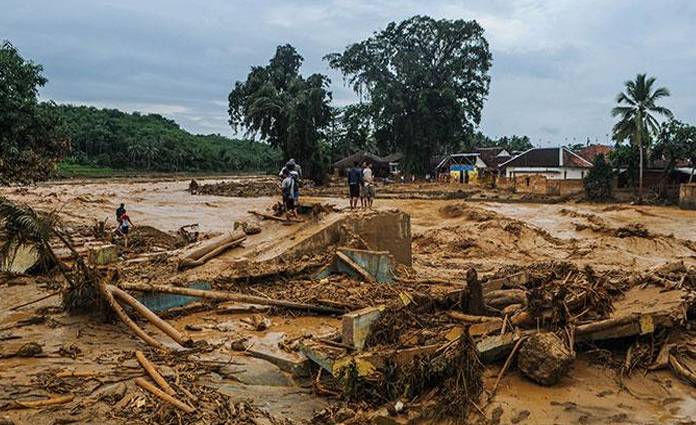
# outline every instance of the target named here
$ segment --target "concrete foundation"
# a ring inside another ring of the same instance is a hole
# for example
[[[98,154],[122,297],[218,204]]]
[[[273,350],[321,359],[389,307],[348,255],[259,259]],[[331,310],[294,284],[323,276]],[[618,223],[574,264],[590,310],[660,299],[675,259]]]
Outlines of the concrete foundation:
[[[394,270],[394,257],[388,252],[379,252],[342,248],[338,250],[351,260],[355,264],[359,266],[375,280],[379,282],[389,283],[393,282]],[[348,264],[344,263],[338,255],[333,260],[331,264],[320,272],[317,277],[321,278],[327,276],[332,273],[344,273],[357,278],[361,278],[360,274]]]
[[[410,266],[412,262],[410,216],[400,211],[386,211],[363,215],[347,215],[322,228],[312,235],[302,240],[282,253],[279,257],[288,260],[325,251],[329,247],[342,245],[354,235],[359,236],[368,246],[369,250],[380,251],[386,251],[393,255],[397,262]]]

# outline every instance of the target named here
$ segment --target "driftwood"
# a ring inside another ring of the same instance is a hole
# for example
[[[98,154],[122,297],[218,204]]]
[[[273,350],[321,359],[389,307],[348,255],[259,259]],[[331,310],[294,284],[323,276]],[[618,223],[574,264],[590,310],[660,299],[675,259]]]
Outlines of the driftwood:
[[[163,285],[152,285],[137,283],[120,283],[121,288],[128,290],[133,290],[147,292],[158,292],[190,296],[220,301],[233,301],[254,304],[275,306],[314,312],[324,314],[343,314],[346,310],[326,306],[272,299],[262,297],[216,291],[199,290],[195,289]]]
[[[471,315],[455,311],[447,311],[446,313],[449,318],[459,321],[469,323],[482,323],[490,321],[499,321],[500,319],[496,317],[487,316]]]
[[[146,333],[138,325],[133,322],[113,296],[111,292],[104,283],[100,283],[98,287],[101,294],[115,313],[137,336],[150,345],[160,350],[166,350],[164,346]]]
[[[162,389],[166,393],[173,396],[177,393],[175,391],[160,374],[156,369],[154,365],[147,359],[141,351],[136,351],[136,357],[138,361],[152,378]]]
[[[186,404],[174,397],[164,392],[158,388],[153,385],[149,382],[142,378],[135,378],[135,383],[140,387],[148,391],[163,400],[175,407],[184,411],[187,413],[193,413],[196,409]]]
[[[178,266],[180,270],[199,266],[225,251],[234,247],[238,246],[246,239],[246,235],[242,232],[229,232],[226,234],[208,241],[200,247],[182,256]]]
[[[576,335],[581,335],[604,331],[610,329],[621,326],[629,324],[634,323],[639,319],[640,315],[629,315],[627,316],[622,316],[617,318],[613,318],[607,319],[592,323],[581,325],[576,328]]]
[[[676,374],[689,382],[694,385],[696,385],[696,374],[693,373],[684,366],[679,361],[675,356],[670,354],[669,357],[669,365],[672,371]]]
[[[484,298],[487,305],[499,308],[515,304],[527,304],[527,295],[526,291],[517,289],[511,289],[509,290],[502,290],[492,291],[486,294]]]
[[[303,220],[299,219],[294,219],[279,217],[268,214],[262,213],[257,211],[250,210],[248,213],[256,215],[262,218],[281,222],[303,222]]]
[[[184,347],[190,346],[191,340],[185,337],[178,331],[151,311],[137,300],[122,290],[112,285],[107,285],[107,291],[117,298],[131,307],[164,333],[180,345]]]
[[[29,401],[15,401],[16,404],[22,407],[35,408],[49,407],[50,406],[67,403],[74,399],[74,395],[67,395],[63,396],[55,397],[41,400]]]
[[[32,301],[27,302],[13,307],[9,311],[14,311],[20,308],[39,302],[52,297],[58,295],[62,293],[62,289],[61,291],[57,291],[41,297]]]

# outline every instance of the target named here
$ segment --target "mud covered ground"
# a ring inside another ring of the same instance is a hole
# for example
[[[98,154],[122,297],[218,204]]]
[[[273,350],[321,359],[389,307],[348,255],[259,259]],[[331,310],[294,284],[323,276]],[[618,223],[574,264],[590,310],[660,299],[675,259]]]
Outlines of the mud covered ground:
[[[260,331],[250,312],[221,314],[202,303],[194,310],[167,318],[175,328],[204,343],[184,359],[165,358],[150,351],[120,324],[100,324],[88,316],[69,316],[59,310],[60,297],[53,297],[22,308],[10,309],[55,292],[58,285],[49,277],[5,277],[0,283],[0,387],[0,416],[21,424],[88,423],[227,423],[300,423],[333,403],[330,391],[315,382],[295,378],[269,362],[248,355],[249,345],[277,347],[309,334],[328,339],[339,330],[340,319],[321,316],[298,317],[286,311],[263,312],[268,328]],[[419,199],[422,193],[448,189],[400,185],[389,190],[390,199],[376,199],[375,209],[406,211],[411,217],[414,276],[463,280],[468,269],[474,266],[484,278],[562,260],[581,267],[589,265],[600,273],[637,273],[660,264],[681,260],[687,265],[696,265],[696,213],[669,207],[632,206],[625,204],[542,204],[498,202],[484,198],[476,201]],[[146,283],[169,283],[211,279],[228,289],[259,296],[283,297],[305,303],[321,297],[355,308],[382,302],[395,294],[380,287],[356,286],[337,277],[325,282],[277,278],[259,283],[223,279],[255,257],[261,257],[332,217],[306,222],[301,228],[260,220],[247,212],[267,210],[278,200],[273,196],[241,198],[188,193],[189,180],[161,182],[147,181],[134,183],[99,181],[0,189],[0,195],[46,210],[57,208],[65,221],[76,226],[107,219],[107,229],[115,228],[114,209],[124,201],[135,226],[150,226],[175,236],[179,227],[196,223],[205,236],[229,231],[237,220],[261,223],[262,233],[249,238],[243,250],[230,251],[199,268],[180,273],[167,254],[154,262],[121,265],[125,278]],[[622,375],[598,361],[596,354],[580,354],[571,374],[550,389],[533,384],[513,370],[501,382],[494,402],[484,412],[489,423],[579,424],[602,423],[690,423],[696,418],[695,389],[666,371]],[[181,385],[205,407],[192,421],[134,387],[133,378],[145,374],[133,356],[136,349],[145,351],[169,379]],[[71,402],[44,409],[26,409],[12,403],[68,394],[75,396]],[[317,201],[334,204],[346,214],[365,214],[347,211],[348,200],[338,197],[340,187],[323,198],[303,198],[303,202]],[[26,359],[15,355],[28,342],[39,343],[42,352]],[[490,390],[499,371],[499,365],[485,369],[484,384]],[[57,376],[61,372],[78,372],[88,376]],[[173,242],[164,249],[177,249]],[[141,323],[154,336],[153,328]]]

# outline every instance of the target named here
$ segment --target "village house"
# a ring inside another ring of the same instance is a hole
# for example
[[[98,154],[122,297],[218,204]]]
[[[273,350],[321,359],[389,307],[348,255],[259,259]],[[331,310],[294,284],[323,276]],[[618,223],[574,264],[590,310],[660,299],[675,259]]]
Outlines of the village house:
[[[359,164],[367,162],[372,164],[375,176],[380,177],[388,177],[399,173],[402,154],[391,154],[385,157],[381,157],[366,150],[362,150],[344,158],[332,164],[333,172],[345,177],[349,169],[353,167],[355,162]]]
[[[471,152],[451,154],[443,157],[436,167],[436,173],[440,180],[447,180],[454,183],[475,184],[484,179],[489,177],[501,175],[501,171],[500,164],[511,158],[511,154],[503,147],[491,147],[487,148],[479,148],[475,149]]]
[[[534,176],[543,176],[550,180],[563,179],[580,179],[584,178],[592,164],[586,159],[564,147],[555,147],[553,148],[532,148],[513,158],[501,164],[500,167],[504,167],[508,178],[515,178]]]

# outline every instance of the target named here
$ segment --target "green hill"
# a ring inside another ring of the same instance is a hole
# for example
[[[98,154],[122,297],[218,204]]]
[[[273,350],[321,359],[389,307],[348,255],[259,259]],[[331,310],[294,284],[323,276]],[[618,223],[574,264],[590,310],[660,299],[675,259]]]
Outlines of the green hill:
[[[71,149],[64,162],[58,166],[61,174],[90,174],[88,170],[99,169],[106,175],[122,170],[149,172],[264,172],[277,170],[282,162],[281,152],[264,143],[229,138],[219,135],[194,135],[181,128],[176,122],[157,114],[125,113],[115,109],[101,109],[85,106],[59,105],[58,108],[63,116],[65,130],[71,141]]]

